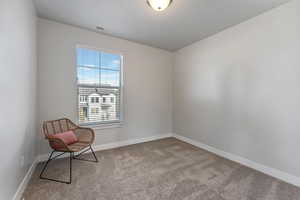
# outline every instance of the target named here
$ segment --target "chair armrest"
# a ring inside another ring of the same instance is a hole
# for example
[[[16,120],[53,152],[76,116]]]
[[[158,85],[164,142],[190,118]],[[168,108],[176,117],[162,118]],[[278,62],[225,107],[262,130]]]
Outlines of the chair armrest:
[[[90,128],[81,127],[77,127],[77,128],[73,130],[77,137],[79,141],[79,142],[91,144],[94,142],[95,136],[94,130]]]
[[[58,139],[60,138],[56,138],[49,136],[47,138],[48,142],[49,140],[49,145],[50,145],[52,149],[59,151],[67,151],[67,152],[71,151],[68,147],[63,141],[64,140]]]

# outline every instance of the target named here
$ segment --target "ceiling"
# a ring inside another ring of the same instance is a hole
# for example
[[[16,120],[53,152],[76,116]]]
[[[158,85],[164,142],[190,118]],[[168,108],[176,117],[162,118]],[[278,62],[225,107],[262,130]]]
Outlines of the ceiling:
[[[147,5],[146,0],[35,0],[37,10],[39,17],[48,19],[93,30],[96,30],[95,26],[101,26],[105,29],[102,33],[159,48],[171,51],[175,51],[186,46],[216,33],[228,27],[235,25],[286,2],[290,0],[174,0],[170,7],[160,13],[153,10]]]

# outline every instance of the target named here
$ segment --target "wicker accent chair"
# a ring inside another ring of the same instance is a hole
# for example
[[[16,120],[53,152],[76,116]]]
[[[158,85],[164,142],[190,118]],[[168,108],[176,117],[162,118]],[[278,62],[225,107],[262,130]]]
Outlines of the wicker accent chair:
[[[66,118],[56,120],[48,121],[43,122],[43,129],[42,129],[46,139],[48,140],[49,144],[53,151],[51,153],[48,159],[41,172],[40,177],[42,179],[44,179],[64,183],[71,184],[72,180],[72,159],[94,162],[99,162],[91,146],[94,141],[95,137],[95,133],[91,128],[87,128],[78,126],[70,120]],[[69,152],[69,181],[65,181],[48,178],[43,176],[49,162],[62,155]],[[61,133],[69,131],[73,131],[79,141],[69,145],[65,144],[63,140],[53,137],[55,134]],[[90,160],[79,158],[79,156],[88,151],[91,151],[95,160]],[[57,156],[52,157],[55,152],[61,152]],[[77,153],[77,155],[74,154]]]

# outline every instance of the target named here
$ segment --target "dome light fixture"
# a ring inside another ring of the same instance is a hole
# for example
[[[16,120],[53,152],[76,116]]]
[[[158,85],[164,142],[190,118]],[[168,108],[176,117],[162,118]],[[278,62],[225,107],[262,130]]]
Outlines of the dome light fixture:
[[[172,0],[147,0],[147,4],[156,11],[162,11],[169,7],[172,2]]]

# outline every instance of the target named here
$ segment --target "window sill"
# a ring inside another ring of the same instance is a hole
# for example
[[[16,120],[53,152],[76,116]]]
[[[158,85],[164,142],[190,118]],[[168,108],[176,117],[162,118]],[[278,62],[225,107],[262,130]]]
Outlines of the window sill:
[[[120,123],[104,124],[97,124],[83,125],[80,126],[84,127],[91,128],[95,130],[109,129],[120,128],[121,128],[123,124],[120,121]]]

